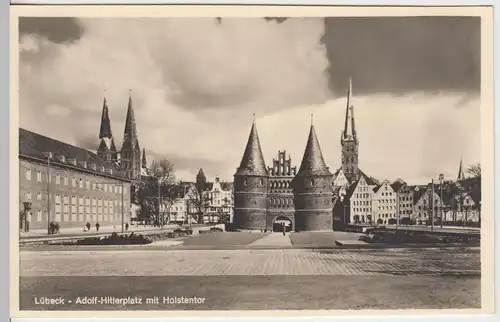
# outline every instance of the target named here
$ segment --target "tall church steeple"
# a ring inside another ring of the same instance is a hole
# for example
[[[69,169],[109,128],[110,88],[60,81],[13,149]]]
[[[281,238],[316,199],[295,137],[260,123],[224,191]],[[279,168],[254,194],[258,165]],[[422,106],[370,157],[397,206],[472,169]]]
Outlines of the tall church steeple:
[[[465,178],[463,167],[463,164],[462,157],[460,161],[458,173],[457,180],[458,181],[464,180]]]
[[[121,162],[122,166],[127,172],[127,176],[132,179],[136,180],[140,178],[141,168],[141,152],[138,139],[135,118],[132,101],[131,90],[129,94],[128,106],[125,124],[124,133],[123,145],[122,146],[120,162]]]
[[[117,151],[114,142],[111,129],[109,114],[109,110],[106,98],[104,98],[102,112],[100,128],[99,136],[100,142],[99,146],[97,150],[97,154],[103,159],[107,161],[115,161],[117,157]]]
[[[147,162],[145,148],[143,148],[142,155],[141,166],[146,169],[147,167]]]
[[[341,162],[342,166],[342,170],[347,179],[352,182],[359,177],[359,171],[358,148],[359,144],[355,127],[354,108],[352,104],[352,81],[350,77],[349,81],[349,85],[347,97],[347,102],[345,119],[344,128],[341,135],[342,158]]]

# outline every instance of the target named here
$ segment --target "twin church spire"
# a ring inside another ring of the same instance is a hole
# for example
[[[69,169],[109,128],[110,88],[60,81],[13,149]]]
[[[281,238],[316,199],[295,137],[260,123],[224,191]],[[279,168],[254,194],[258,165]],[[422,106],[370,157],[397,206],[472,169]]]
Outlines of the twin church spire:
[[[100,142],[97,153],[101,158],[108,161],[119,162],[122,169],[126,171],[126,175],[132,179],[140,179],[142,163],[145,162],[145,151],[143,151],[142,159],[138,138],[134,111],[133,108],[131,92],[130,91],[129,96],[127,112],[124,131],[123,142],[122,147],[120,152],[117,151],[112,133],[109,114],[109,109],[106,98],[104,98],[99,136]]]

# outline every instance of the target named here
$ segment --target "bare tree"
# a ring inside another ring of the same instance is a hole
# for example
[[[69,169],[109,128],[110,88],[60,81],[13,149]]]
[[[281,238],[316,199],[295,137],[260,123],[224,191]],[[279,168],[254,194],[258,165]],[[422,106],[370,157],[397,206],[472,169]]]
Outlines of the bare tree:
[[[204,216],[209,206],[210,202],[210,198],[209,194],[205,191],[201,189],[201,187],[194,185],[189,185],[186,189],[186,194],[188,206],[188,209],[195,211],[196,217],[196,221],[199,223],[203,223]]]
[[[472,178],[480,178],[481,176],[481,164],[479,163],[472,165],[468,167],[467,171],[468,175]]]
[[[145,219],[152,221],[156,226],[162,226],[164,214],[170,207],[180,196],[179,185],[175,179],[174,166],[168,159],[164,159],[157,162],[153,161],[150,168],[149,175],[140,187],[139,190],[139,199],[141,206],[141,216]]]

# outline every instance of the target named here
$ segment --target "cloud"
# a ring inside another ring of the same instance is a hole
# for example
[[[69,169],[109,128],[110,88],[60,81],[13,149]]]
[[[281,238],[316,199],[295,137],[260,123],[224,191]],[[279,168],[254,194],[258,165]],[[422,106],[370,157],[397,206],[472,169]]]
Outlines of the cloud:
[[[247,140],[253,113],[257,113],[258,128],[267,163],[270,164],[278,149],[288,149],[295,163],[300,162],[309,128],[310,113],[315,112],[314,122],[325,157],[332,170],[340,165],[340,134],[344,115],[345,99],[335,99],[328,89],[328,77],[324,72],[329,66],[325,45],[320,42],[325,29],[323,19],[288,19],[280,22],[261,19],[224,19],[220,25],[213,19],[84,19],[79,22],[85,32],[78,41],[70,43],[55,43],[43,35],[28,34],[21,37],[20,58],[20,126],[89,149],[97,149],[102,102],[105,88],[116,146],[121,146],[129,88],[132,94],[141,147],[146,148],[149,160],[167,157],[175,163],[178,179],[193,180],[199,168],[203,168],[209,178],[218,175],[224,180],[231,180],[240,160]],[[479,100],[472,94],[451,91],[440,94],[412,93],[395,97],[389,94],[359,95],[355,97],[357,126],[360,137],[360,162],[364,171],[378,178],[403,178],[409,180],[428,180],[430,176],[440,172],[454,176],[461,154],[466,164],[479,161]]]

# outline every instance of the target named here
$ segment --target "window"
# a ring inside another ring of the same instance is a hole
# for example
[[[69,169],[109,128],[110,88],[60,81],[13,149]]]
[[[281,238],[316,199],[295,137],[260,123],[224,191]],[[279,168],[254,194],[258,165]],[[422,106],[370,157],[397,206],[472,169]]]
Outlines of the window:
[[[83,197],[79,197],[78,202],[78,221],[83,221],[84,211],[84,204]]]
[[[107,192],[108,190],[108,184],[104,184],[104,192]]]
[[[26,192],[26,199],[27,201],[31,201],[32,199],[32,197],[31,192]]]
[[[42,181],[42,174],[40,170],[37,170],[37,181],[40,182]]]
[[[37,200],[42,200],[42,195],[39,191],[37,194]]]
[[[31,180],[31,169],[25,169],[25,176],[27,180]]]
[[[82,179],[80,179],[79,182],[79,188],[83,188],[83,183],[84,183]]]
[[[66,176],[64,176],[64,185],[66,185],[67,187],[68,183],[68,177]]]
[[[86,189],[90,189],[90,181],[86,180],[85,186],[86,184]]]
[[[94,182],[92,182],[92,190],[95,190],[96,188],[96,183]]]
[[[61,196],[58,194],[56,194],[55,197],[55,221],[58,222],[61,220]]]
[[[68,220],[69,222],[69,197],[68,195],[64,195],[63,200],[63,221],[67,222]]]
[[[60,175],[58,174],[56,174],[56,185],[60,184]]]
[[[41,210],[37,210],[37,219],[35,219],[39,222],[43,221],[42,220],[42,212]]]
[[[76,222],[77,220],[77,198],[76,196],[72,196],[71,199],[71,221]]]

